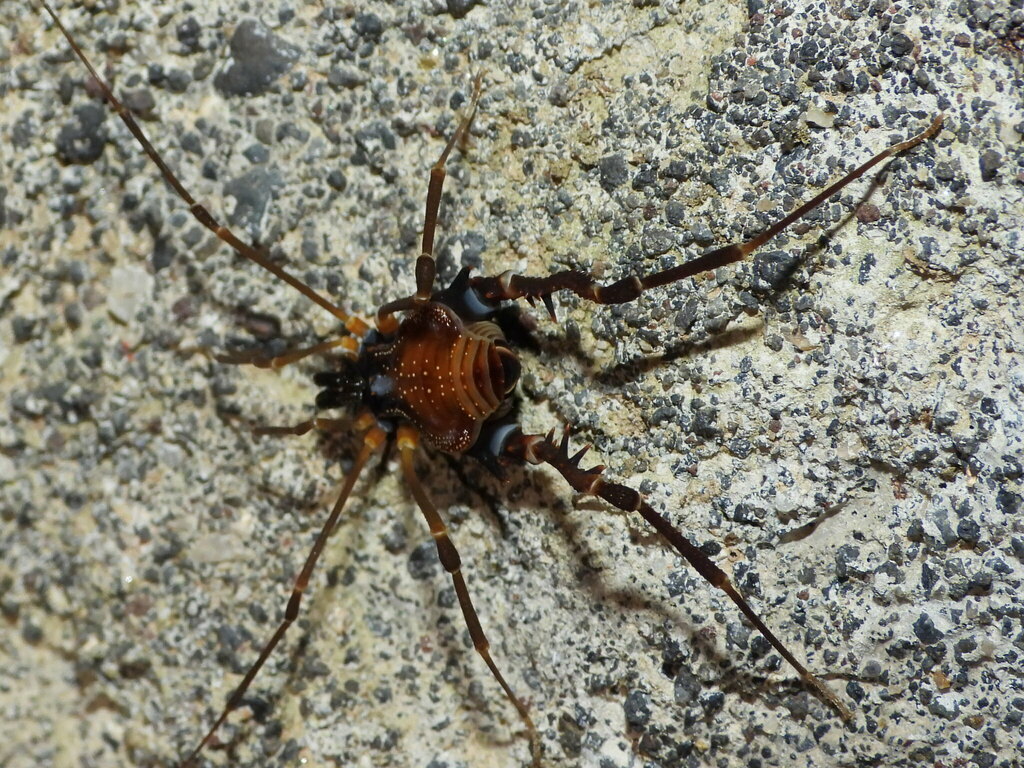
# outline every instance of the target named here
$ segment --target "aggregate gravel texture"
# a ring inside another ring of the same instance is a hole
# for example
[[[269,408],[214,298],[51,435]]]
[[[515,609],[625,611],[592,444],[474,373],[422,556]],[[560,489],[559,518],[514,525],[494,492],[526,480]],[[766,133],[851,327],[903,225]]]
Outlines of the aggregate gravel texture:
[[[755,232],[882,147],[918,132],[940,111],[946,123],[937,138],[891,163],[881,185],[861,179],[744,264],[651,292],[634,304],[610,309],[560,297],[558,324],[527,308],[536,344],[523,351],[522,422],[535,432],[570,422],[611,476],[627,480],[722,564],[785,643],[827,679],[856,713],[848,726],[803,686],[726,599],[684,566],[641,521],[570,493],[551,471],[522,469],[504,486],[471,462],[425,453],[419,471],[449,521],[497,661],[532,709],[548,766],[1016,766],[1024,749],[1022,256],[1024,252],[1024,11],[1019,3],[983,2],[394,2],[96,2],[60,8],[66,22],[188,188],[217,214],[345,308],[369,317],[381,303],[411,293],[428,169],[453,129],[479,70],[487,83],[470,142],[450,163],[437,244],[442,279],[466,264],[488,274],[588,267],[607,279],[659,269]],[[333,333],[332,318],[235,256],[195,222],[143,155],[33,2],[0,2],[0,748],[1,766],[172,766],[194,745],[281,615],[288,590],[354,452],[353,437],[253,438],[252,425],[297,423],[311,413],[313,360],[275,373],[216,362],[222,350],[293,348]],[[203,759],[214,766],[521,767],[530,760],[517,718],[471,647],[448,579],[391,458],[367,471],[287,638]]]

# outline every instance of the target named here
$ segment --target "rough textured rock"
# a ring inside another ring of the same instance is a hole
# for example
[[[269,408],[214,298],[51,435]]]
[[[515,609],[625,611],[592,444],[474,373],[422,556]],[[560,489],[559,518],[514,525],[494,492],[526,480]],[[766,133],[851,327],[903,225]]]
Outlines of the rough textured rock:
[[[1020,14],[999,3],[450,3],[270,4],[224,3],[121,3],[118,13],[67,11],[66,21],[99,69],[126,92],[150,92],[143,128],[186,185],[226,221],[230,215],[301,277],[360,314],[411,290],[427,176],[480,69],[487,84],[471,143],[451,161],[437,244],[443,278],[471,260],[487,273],[591,266],[608,279],[671,264],[758,229],[876,150],[921,130],[938,111],[947,117],[939,138],[895,161],[860,213],[868,179],[851,187],[746,264],[653,292],[634,305],[604,309],[563,298],[557,325],[536,312],[538,350],[524,353],[523,422],[536,432],[570,421],[611,475],[627,479],[727,568],[768,622],[857,712],[849,729],[804,688],[726,601],[681,564],[641,522],[570,494],[551,473],[524,470],[503,487],[472,464],[425,455],[419,468],[451,525],[498,662],[533,709],[549,766],[1008,765],[1021,753],[1024,542],[1021,501],[1024,370],[1021,365],[1022,189]],[[253,439],[249,425],[295,423],[310,413],[313,361],[276,374],[216,363],[222,349],[299,347],[334,330],[329,316],[233,256],[193,220],[114,116],[93,125],[94,89],[50,25],[18,3],[1,3],[0,204],[0,612],[0,740],[5,767],[173,765],[196,740],[270,631],[354,449],[351,439]],[[233,750],[207,753],[215,765],[524,766],[528,753],[515,715],[473,651],[419,515],[392,468],[368,471],[285,643],[220,736]],[[244,28],[267,30],[280,60],[271,78],[227,96],[214,85],[233,66],[229,42]]]

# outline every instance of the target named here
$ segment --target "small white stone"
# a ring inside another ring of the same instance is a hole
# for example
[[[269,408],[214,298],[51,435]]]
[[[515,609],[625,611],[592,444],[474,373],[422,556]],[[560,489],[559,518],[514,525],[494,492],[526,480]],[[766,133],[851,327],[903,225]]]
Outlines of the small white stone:
[[[151,297],[153,289],[153,277],[141,266],[128,266],[126,267],[117,267],[112,270],[110,288],[107,301],[108,311],[114,318],[123,323],[129,323],[135,315],[141,305]]]

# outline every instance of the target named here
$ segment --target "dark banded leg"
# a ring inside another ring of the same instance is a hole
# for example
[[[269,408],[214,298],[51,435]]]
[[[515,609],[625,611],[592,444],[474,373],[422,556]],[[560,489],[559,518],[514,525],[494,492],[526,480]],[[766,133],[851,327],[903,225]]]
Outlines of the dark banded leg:
[[[237,687],[230,696],[220,714],[198,745],[183,762],[181,768],[191,768],[195,765],[200,753],[213,737],[232,710],[239,705],[253,680],[298,615],[302,597],[327,540],[339,521],[341,513],[362,470],[369,459],[385,443],[386,433],[376,425],[375,418],[367,414],[356,421],[356,427],[365,430],[362,447],[325,522],[318,535],[295,582],[281,622]]]
[[[646,290],[668,284],[739,261],[780,233],[880,162],[910,149],[935,135],[940,130],[943,118],[937,116],[926,130],[910,139],[887,148],[796,209],[763,232],[746,242],[730,244],[710,251],[689,262],[642,277],[629,276],[607,285],[598,285],[589,273],[577,270],[559,272],[545,277],[530,277],[506,272],[495,277],[475,277],[470,283],[491,300],[542,299],[553,318],[554,310],[550,295],[557,291],[568,290],[583,298],[599,304],[620,304],[635,300]]]
[[[709,583],[725,592],[752,624],[818,694],[838,711],[843,720],[850,720],[854,714],[825,683],[806,669],[765,624],[735,587],[725,573],[663,516],[651,507],[636,490],[624,485],[606,480],[603,476],[603,465],[582,469],[579,465],[588,448],[583,449],[570,457],[568,450],[569,430],[567,426],[560,442],[555,443],[553,430],[545,436],[516,433],[509,436],[505,445],[505,453],[512,458],[534,464],[546,463],[556,469],[577,492],[597,496],[620,510],[638,513]]]
[[[361,338],[370,327],[362,319],[348,314],[322,296],[306,284],[266,258],[250,245],[242,241],[228,228],[220,224],[202,204],[196,202],[153,146],[130,112],[114,95],[110,88],[100,76],[53,10],[45,0],[40,0],[41,4],[65,37],[76,56],[86,68],[112,109],[120,118],[159,170],[165,180],[185,203],[192,215],[218,238],[233,248],[238,254],[266,270],[339,319],[350,332]]]
[[[446,525],[418,479],[413,464],[415,453],[419,440],[418,434],[412,428],[403,426],[398,429],[397,441],[404,476],[426,520],[436,545],[440,561],[451,577],[467,627],[475,648],[517,711],[527,730],[534,768],[540,768],[541,753],[538,734],[526,707],[506,681],[490,654],[489,644],[472,601],[461,570],[461,558],[447,531]]]

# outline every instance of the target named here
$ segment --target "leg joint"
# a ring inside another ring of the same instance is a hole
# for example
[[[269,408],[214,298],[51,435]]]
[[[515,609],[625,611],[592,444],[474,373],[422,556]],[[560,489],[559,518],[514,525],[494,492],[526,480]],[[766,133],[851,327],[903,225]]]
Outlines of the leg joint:
[[[461,569],[461,558],[454,544],[446,532],[443,531],[435,535],[435,542],[440,562],[448,573],[455,573]]]

